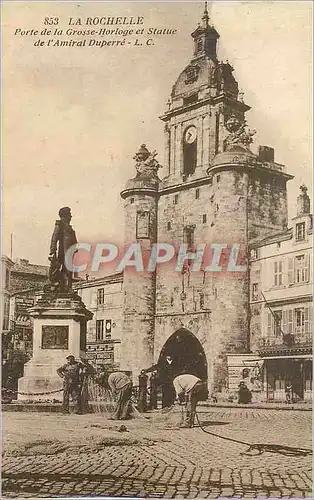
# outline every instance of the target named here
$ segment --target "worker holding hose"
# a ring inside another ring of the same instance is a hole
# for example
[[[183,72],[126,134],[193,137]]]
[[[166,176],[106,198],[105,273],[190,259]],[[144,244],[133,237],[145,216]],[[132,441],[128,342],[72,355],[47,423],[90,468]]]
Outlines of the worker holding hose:
[[[204,393],[204,383],[197,377],[190,374],[184,373],[174,378],[173,382],[174,388],[176,393],[177,401],[181,403],[187,397],[185,412],[184,422],[180,423],[180,427],[184,427],[189,428],[193,427],[196,411],[197,404],[199,400],[201,400]]]

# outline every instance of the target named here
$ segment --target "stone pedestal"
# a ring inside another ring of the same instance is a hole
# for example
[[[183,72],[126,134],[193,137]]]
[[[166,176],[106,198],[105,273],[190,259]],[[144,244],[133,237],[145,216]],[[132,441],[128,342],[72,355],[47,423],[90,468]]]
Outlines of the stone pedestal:
[[[77,359],[85,358],[86,340],[86,322],[92,318],[93,314],[87,310],[80,297],[74,292],[59,294],[49,292],[44,294],[35,306],[30,309],[30,314],[34,321],[33,346],[33,358],[24,366],[24,376],[18,380],[18,401],[32,401],[55,400],[62,401],[63,395],[62,391],[50,394],[39,394],[57,390],[63,387],[62,380],[55,371],[66,362],[66,357],[71,354]]]

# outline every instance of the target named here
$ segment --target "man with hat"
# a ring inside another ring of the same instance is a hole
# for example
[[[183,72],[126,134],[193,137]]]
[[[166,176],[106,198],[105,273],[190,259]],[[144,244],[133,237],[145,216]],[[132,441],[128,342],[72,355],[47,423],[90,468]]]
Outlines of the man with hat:
[[[81,388],[80,384],[81,378],[81,373],[85,371],[85,366],[80,362],[76,361],[74,355],[68,355],[66,358],[67,362],[59,368],[57,370],[57,374],[64,380],[63,385],[63,413],[69,413],[69,397],[71,396],[72,400],[74,403],[74,413],[79,414],[81,413],[80,402],[80,392]]]

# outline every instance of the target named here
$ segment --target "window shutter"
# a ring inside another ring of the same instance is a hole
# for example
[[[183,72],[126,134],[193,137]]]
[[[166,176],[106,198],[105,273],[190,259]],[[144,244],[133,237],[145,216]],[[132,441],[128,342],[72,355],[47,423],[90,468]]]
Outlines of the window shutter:
[[[279,273],[278,280],[278,285],[282,285],[283,283],[283,272],[282,274],[283,266],[283,262],[281,261],[279,261],[278,266],[279,266],[278,273]]]
[[[278,264],[276,260],[274,263],[274,286],[277,286],[278,284],[277,280]]]
[[[288,284],[293,284],[294,282],[294,259],[290,257],[288,259]]]
[[[309,254],[307,254],[305,255],[305,259],[304,276],[304,281],[307,282],[309,281],[309,276],[310,276],[309,272],[309,268],[310,264]]]
[[[305,334],[308,334],[309,332],[309,307],[307,306],[305,307],[304,308],[304,330]]]
[[[267,328],[267,335],[269,338],[272,334],[272,315],[269,311],[268,313],[268,317]]]
[[[293,309],[289,309],[288,312],[288,332],[286,333],[291,334],[293,333]]]
[[[287,334],[288,329],[287,324],[287,315],[288,311],[287,310],[283,310],[282,315],[282,328],[284,336],[286,334]]]

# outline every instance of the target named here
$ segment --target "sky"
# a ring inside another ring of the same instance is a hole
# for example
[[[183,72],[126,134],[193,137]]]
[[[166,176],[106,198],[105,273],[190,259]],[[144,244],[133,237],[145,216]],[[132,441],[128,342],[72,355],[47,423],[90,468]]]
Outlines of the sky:
[[[203,14],[203,2],[4,2],[2,7],[3,131],[2,139],[3,189],[3,253],[10,256],[10,235],[13,235],[13,259],[25,258],[36,264],[47,264],[51,234],[60,206],[71,206],[73,215],[72,223],[80,242],[123,242],[124,221],[123,202],[119,194],[128,179],[136,174],[133,157],[142,143],[158,151],[158,159],[162,165],[164,156],[163,122],[159,118],[165,109],[173,83],[192,57],[193,47],[191,33],[197,26]],[[312,2],[276,1],[261,2],[212,1],[211,14],[212,21],[220,35],[218,57],[232,64],[246,103],[253,108],[246,114],[249,127],[257,130],[252,150],[256,151],[259,144],[275,147],[275,160],[286,165],[288,172],[296,177],[288,183],[289,216],[295,216],[296,200],[301,182],[311,187],[312,136],[312,90],[311,86],[312,60]],[[145,28],[174,28],[177,34],[156,37],[154,46],[100,47],[34,47],[35,37],[15,35],[15,30],[43,29],[45,17],[59,17],[60,27],[67,28],[69,17],[131,16],[143,16]]]

